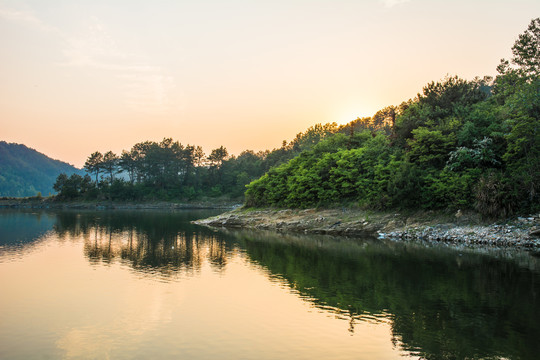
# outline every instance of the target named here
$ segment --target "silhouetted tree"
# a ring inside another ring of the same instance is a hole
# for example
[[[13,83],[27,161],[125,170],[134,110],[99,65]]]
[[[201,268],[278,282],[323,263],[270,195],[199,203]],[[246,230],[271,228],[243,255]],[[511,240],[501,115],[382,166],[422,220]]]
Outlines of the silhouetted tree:
[[[219,147],[219,148],[212,150],[210,155],[209,155],[207,159],[211,162],[212,166],[215,166],[219,168],[224,160],[228,157],[228,152],[226,148],[222,146]]]
[[[540,76],[540,18],[536,18],[531,21],[527,29],[521,34],[518,37],[512,48],[513,57],[512,62],[520,67],[521,70],[527,77],[532,78]]]
[[[102,168],[109,176],[109,182],[112,183],[114,179],[114,174],[117,173],[118,167],[118,160],[119,160],[118,156],[113,153],[112,151],[109,151],[103,155]]]
[[[99,180],[99,174],[100,172],[103,168],[103,155],[99,152],[96,151],[89,156],[84,165],[84,169],[88,172],[90,173],[94,173],[95,175],[96,180],[95,181],[96,185],[98,184]]]

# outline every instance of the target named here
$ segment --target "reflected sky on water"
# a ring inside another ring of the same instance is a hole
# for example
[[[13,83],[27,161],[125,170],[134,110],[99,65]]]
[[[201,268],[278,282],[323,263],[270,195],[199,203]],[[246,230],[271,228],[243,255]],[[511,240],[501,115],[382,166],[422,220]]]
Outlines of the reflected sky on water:
[[[190,220],[215,214],[210,211],[153,212],[69,212],[48,213],[1,211],[0,216],[0,321],[0,358],[19,359],[44,358],[138,358],[303,359],[391,359],[403,357],[450,358],[534,358],[539,352],[540,319],[537,313],[540,291],[538,258],[523,252],[493,251],[488,253],[361,239],[303,236],[245,231],[217,231],[190,224]]]

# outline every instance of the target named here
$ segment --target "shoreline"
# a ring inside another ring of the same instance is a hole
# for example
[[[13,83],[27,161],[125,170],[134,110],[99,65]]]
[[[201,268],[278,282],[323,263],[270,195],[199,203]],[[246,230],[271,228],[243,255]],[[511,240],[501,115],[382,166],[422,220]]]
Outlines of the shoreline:
[[[100,201],[92,202],[72,201],[56,201],[50,198],[2,198],[0,202],[0,209],[82,210],[198,210],[209,209],[222,210],[226,212],[210,218],[193,221],[194,224],[217,228],[264,230],[285,233],[342,236],[354,238],[366,237],[405,242],[420,242],[432,244],[449,244],[470,247],[490,247],[513,248],[540,251],[540,213],[532,215],[490,222],[481,219],[479,215],[473,212],[465,213],[459,211],[454,214],[433,211],[405,213],[371,211],[347,208],[333,209],[247,209],[237,202],[218,200],[213,201],[181,202],[158,201],[154,202],[122,202]]]
[[[419,212],[407,214],[376,212],[352,209],[321,209],[287,210],[251,209],[240,208],[206,219],[197,220],[192,223],[215,228],[250,229],[297,233],[312,235],[316,234],[353,237],[368,237],[398,241],[412,241],[443,244],[455,244],[474,247],[508,247],[535,250],[540,250],[540,214],[514,218],[496,222],[483,221],[476,213],[463,214],[459,211],[455,214],[431,212]]]
[[[214,209],[231,210],[242,206],[236,202],[221,201],[175,202],[160,201],[152,202],[119,202],[103,201],[89,202],[75,201],[71,202],[67,201],[56,201],[46,198],[41,199],[33,198],[15,198],[11,199],[0,199],[0,209],[20,209],[67,210],[71,209],[76,210],[181,210]]]

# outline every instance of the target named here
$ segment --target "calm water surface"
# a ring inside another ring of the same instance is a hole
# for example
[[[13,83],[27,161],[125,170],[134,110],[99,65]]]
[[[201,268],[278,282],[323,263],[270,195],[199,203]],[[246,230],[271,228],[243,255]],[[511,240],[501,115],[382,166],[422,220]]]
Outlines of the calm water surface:
[[[190,220],[215,214],[207,211],[163,212],[27,212],[0,210],[0,359],[378,359],[415,358],[444,359],[483,358],[538,359],[540,352],[540,259],[526,252],[498,251],[484,252],[378,241],[324,237],[307,237],[243,231],[214,231],[190,224]]]

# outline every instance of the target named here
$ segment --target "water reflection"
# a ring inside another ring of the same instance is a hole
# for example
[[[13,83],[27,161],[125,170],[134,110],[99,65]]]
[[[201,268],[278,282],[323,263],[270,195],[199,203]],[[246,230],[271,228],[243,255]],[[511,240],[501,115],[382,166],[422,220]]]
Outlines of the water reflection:
[[[188,222],[193,218],[193,214],[164,212],[126,212],[114,213],[110,212],[96,213],[64,213],[59,215],[55,228],[60,237],[82,237],[84,241],[84,254],[93,265],[107,264],[117,260],[139,271],[149,271],[172,276],[179,272],[198,272],[205,261],[209,262],[217,271],[221,271],[226,265],[229,254],[233,249],[232,242],[210,230],[192,225]],[[198,216],[207,216],[214,213],[203,212]]]
[[[29,246],[52,230],[60,242],[82,241],[84,257],[95,268],[109,267],[116,263],[144,275],[170,282],[179,275],[199,274],[207,263],[216,274],[223,272],[240,257],[264,272],[268,277],[322,312],[344,320],[350,336],[358,336],[364,324],[381,322],[389,325],[394,345],[414,355],[429,359],[476,358],[504,358],[535,359],[540,351],[540,315],[538,311],[540,288],[540,259],[527,253],[497,251],[486,253],[381,241],[372,239],[359,240],[342,238],[297,236],[247,231],[217,232],[190,224],[193,218],[208,216],[213,213],[123,212],[63,212],[55,214],[21,213],[0,218],[1,224],[12,224],[2,228],[3,238],[13,239],[3,247],[12,247],[14,238],[19,246]],[[238,299],[246,296],[241,286],[231,281],[221,294],[234,290]],[[264,328],[264,324],[243,323],[257,329]],[[208,303],[207,308],[216,308],[216,304]],[[254,314],[261,310],[254,304]],[[236,301],[229,309],[237,308]]]
[[[240,231],[235,233],[251,260],[268,268],[272,273],[282,277],[298,292],[321,308],[334,310],[350,320],[350,331],[354,332],[355,322],[390,317],[394,342],[402,344],[410,353],[429,359],[504,357],[526,359],[536,359],[540,351],[540,314],[537,310],[540,303],[540,261],[527,253],[509,252],[497,252],[487,255],[438,247],[432,248],[417,245],[369,240],[362,241],[324,237],[301,237],[268,233],[264,237],[259,233]]]
[[[9,249],[18,248],[32,243],[38,240],[44,235],[52,229],[57,217],[53,214],[40,212],[15,212],[11,210],[0,209],[0,248]]]

